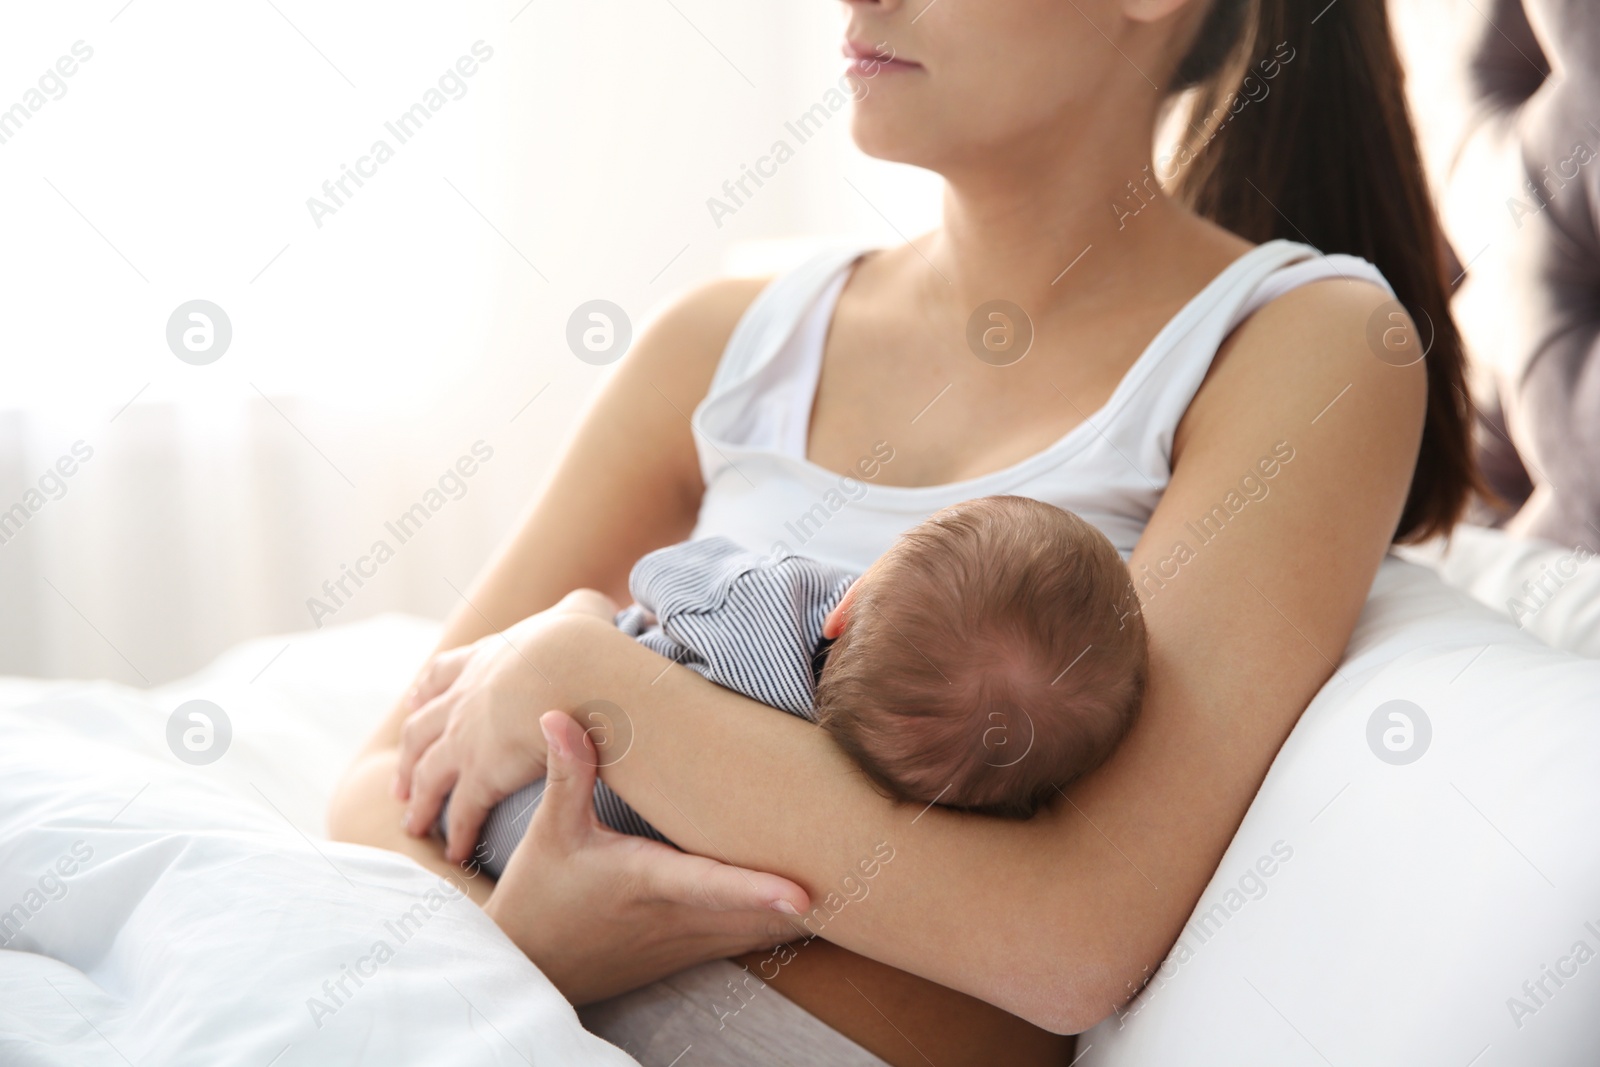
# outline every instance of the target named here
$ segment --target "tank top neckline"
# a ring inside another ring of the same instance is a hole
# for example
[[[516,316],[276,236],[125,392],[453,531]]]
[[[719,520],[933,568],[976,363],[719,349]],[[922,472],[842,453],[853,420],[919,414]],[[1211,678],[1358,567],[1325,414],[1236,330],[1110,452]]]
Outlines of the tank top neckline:
[[[1249,277],[1256,263],[1280,255],[1285,248],[1303,248],[1295,242],[1279,239],[1260,244],[1239,255],[1200,289],[1167,321],[1128,368],[1104,404],[1045,447],[1009,465],[965,479],[926,485],[906,486],[874,483],[873,494],[883,503],[894,502],[914,507],[925,498],[958,495],[963,499],[986,495],[989,488],[1014,482],[1065,461],[1105,432],[1102,427],[1114,420],[1169,353],[1221,302],[1221,295],[1241,279]],[[819,381],[828,329],[818,330],[817,351],[804,353],[807,375],[796,401],[803,412],[798,450],[782,454],[816,484],[832,483],[850,475],[820,465],[809,459],[810,423]],[[817,297],[794,321],[779,346],[787,345],[801,328],[815,317],[829,324],[850,273],[871,248],[858,248],[840,261]]]

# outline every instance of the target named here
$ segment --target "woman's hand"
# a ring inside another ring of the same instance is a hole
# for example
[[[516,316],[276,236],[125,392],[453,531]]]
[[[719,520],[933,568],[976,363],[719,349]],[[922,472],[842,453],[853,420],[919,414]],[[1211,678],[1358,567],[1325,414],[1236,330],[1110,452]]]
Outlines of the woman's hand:
[[[787,879],[698,857],[646,839],[619,834],[598,822],[591,803],[598,757],[585,731],[568,715],[550,711],[539,720],[548,748],[547,787],[527,833],[511,857],[484,910],[574,1004],[590,1004],[700,963],[778,944],[805,934],[794,917],[811,909],[807,892]]]
[[[561,613],[559,606],[474,643],[439,654],[428,665],[409,698],[413,710],[402,726],[399,756],[393,788],[396,797],[409,801],[402,825],[417,838],[429,834],[447,794],[449,798],[446,855],[454,863],[470,858],[484,818],[495,803],[545,774],[545,748],[534,710],[561,703],[532,657],[533,640],[549,618]]]

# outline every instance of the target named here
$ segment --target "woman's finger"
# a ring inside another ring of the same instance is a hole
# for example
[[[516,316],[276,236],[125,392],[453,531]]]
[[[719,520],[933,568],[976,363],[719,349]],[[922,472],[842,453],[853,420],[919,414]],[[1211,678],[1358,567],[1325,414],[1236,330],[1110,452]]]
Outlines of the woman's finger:
[[[448,810],[446,814],[446,855],[452,862],[460,863],[474,856],[479,834],[487,814],[499,799],[481,787],[482,778],[462,775],[450,794]]]
[[[428,749],[417,763],[411,779],[411,796],[403,821],[405,830],[414,836],[425,836],[431,831],[446,796],[455,786],[461,772],[447,743],[436,743]]]
[[[450,712],[454,702],[446,693],[443,698],[436,698],[408,717],[402,725],[393,791],[396,797],[403,800],[409,799],[415,766],[424,753],[437,741],[448,724]]]
[[[777,875],[729,865],[704,857],[670,851],[649,850],[639,854],[641,882],[645,893],[663,902],[676,903],[714,911],[775,911],[785,915],[801,915],[810,910],[809,896],[801,886]]]
[[[471,657],[474,645],[466,645],[435,655],[429,662],[407,696],[409,707],[413,710],[419,709],[442,693],[452,685]]]
[[[538,831],[547,841],[553,837],[566,851],[579,847],[595,826],[593,799],[597,758],[592,744],[582,728],[566,713],[552,711],[544,714],[539,721],[547,746],[546,786],[529,832]]]
[[[810,909],[809,896],[803,888],[788,879],[662,848],[640,850],[634,854],[644,895],[663,902],[678,903],[715,911],[774,911],[786,915],[798,915]],[[557,832],[572,848],[580,845],[596,824],[592,799],[598,760],[592,741],[581,725],[562,712],[548,712],[539,721],[549,749],[546,787],[534,824],[545,820],[545,830]]]

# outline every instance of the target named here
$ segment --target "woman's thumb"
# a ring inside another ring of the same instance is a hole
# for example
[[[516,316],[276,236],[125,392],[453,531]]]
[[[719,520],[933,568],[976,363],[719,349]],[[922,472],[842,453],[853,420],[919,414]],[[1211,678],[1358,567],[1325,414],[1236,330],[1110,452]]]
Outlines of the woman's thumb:
[[[595,784],[597,759],[590,740],[578,724],[564,712],[552,711],[541,716],[540,725],[548,747],[546,783],[535,820],[564,834],[584,834],[593,824],[593,793]]]

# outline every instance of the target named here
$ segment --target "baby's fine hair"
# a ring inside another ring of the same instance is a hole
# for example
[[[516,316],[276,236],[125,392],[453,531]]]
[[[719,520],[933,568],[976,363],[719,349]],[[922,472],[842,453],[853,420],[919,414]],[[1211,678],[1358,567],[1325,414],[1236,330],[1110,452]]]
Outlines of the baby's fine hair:
[[[1130,729],[1142,702],[1147,670],[1146,631],[1128,569],[1104,534],[1069,512],[1029,498],[993,495],[948,507],[905,534],[853,589],[843,632],[830,650],[816,690],[820,721],[886,793],[900,800],[929,802],[1012,817],[1028,817],[1066,783],[1103,762]]]

